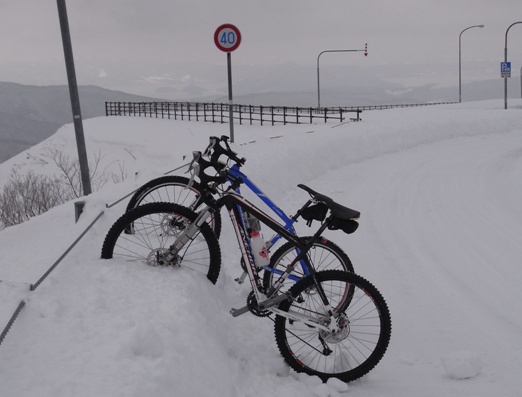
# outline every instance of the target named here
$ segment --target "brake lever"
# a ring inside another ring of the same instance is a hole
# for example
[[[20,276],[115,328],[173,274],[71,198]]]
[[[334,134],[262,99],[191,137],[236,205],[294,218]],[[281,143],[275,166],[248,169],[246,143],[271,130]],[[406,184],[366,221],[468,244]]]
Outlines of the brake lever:
[[[193,151],[193,158],[191,162],[190,161],[187,171],[184,173],[190,173],[190,177],[188,185],[189,187],[193,186],[194,181],[195,177],[199,175],[200,168],[199,161],[201,157],[201,152],[197,151]]]
[[[246,158],[240,158],[237,153],[232,150],[228,142],[228,136],[224,135],[221,137],[221,141],[223,141],[225,145],[226,149],[226,153],[223,154],[226,154],[228,158],[236,163],[240,166],[244,165],[246,161]]]
[[[210,136],[212,137],[209,137],[209,144],[205,150],[203,155],[209,157],[217,142],[218,144],[219,140],[220,139],[214,136]]]

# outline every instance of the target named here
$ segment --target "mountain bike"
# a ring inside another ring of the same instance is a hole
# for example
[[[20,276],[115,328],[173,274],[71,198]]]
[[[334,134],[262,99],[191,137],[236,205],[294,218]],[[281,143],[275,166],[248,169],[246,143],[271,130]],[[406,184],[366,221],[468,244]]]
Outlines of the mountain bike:
[[[315,270],[313,253],[317,245],[326,242],[322,234],[327,228],[351,233],[355,230],[359,212],[346,207],[304,185],[300,185],[311,197],[297,213],[303,213],[317,205],[321,208],[320,225],[312,237],[299,237],[234,191],[243,181],[232,176],[222,164],[205,161],[197,151],[190,169],[199,177],[203,192],[203,204],[198,213],[174,203],[151,203],[140,206],[124,214],[109,230],[102,247],[102,258],[112,258],[120,255],[124,260],[145,262],[150,265],[189,269],[205,274],[208,279],[215,283],[220,272],[221,254],[219,242],[206,220],[214,213],[225,207],[230,217],[252,289],[246,299],[246,306],[230,310],[233,318],[249,312],[260,317],[275,317],[274,322],[276,343],[285,361],[296,371],[318,376],[325,382],[333,377],[346,381],[357,379],[372,370],[385,354],[391,336],[391,321],[388,306],[378,289],[367,280],[353,273],[339,270]],[[290,255],[273,255],[270,262],[284,262],[284,272],[270,284],[263,282],[247,238],[248,234],[240,210],[251,214],[263,224],[277,233],[291,246]],[[285,284],[301,261],[305,261],[309,274],[285,289]],[[230,181],[230,187],[216,199],[210,194],[212,181],[220,183],[225,179]],[[218,176],[204,176],[208,166],[218,170]]]
[[[242,182],[274,213],[280,218],[286,229],[292,233],[297,234],[294,225],[301,214],[308,223],[314,221],[314,210],[319,210],[317,207],[289,216],[280,208],[245,174],[241,170],[241,166],[245,164],[246,158],[241,158],[229,146],[227,136],[223,135],[219,138],[214,136],[209,138],[209,144],[202,155],[214,164],[219,163],[224,156],[225,162],[222,167],[227,169],[227,174],[230,178],[211,181],[204,180],[208,182],[209,191],[215,195],[222,194],[230,186],[231,178],[241,178]],[[180,204],[196,211],[203,203],[204,190],[200,183],[193,179],[177,175],[158,177],[148,182],[138,189],[131,198],[127,206],[127,212],[145,203],[166,201]],[[331,241],[326,240],[316,244],[316,257],[322,259],[315,262],[316,270],[336,269],[354,272],[353,265],[344,251]],[[247,241],[251,246],[251,230],[260,226],[253,218],[239,209],[239,217],[245,224],[246,228],[250,231],[247,235]],[[216,211],[209,218],[209,224],[219,238],[222,223],[220,212]],[[278,266],[265,266],[265,284],[271,284],[273,276],[283,274]],[[310,273],[302,260],[301,266],[295,269],[289,279],[295,281]],[[293,249],[292,245],[287,243],[280,247],[274,255],[278,257],[285,255],[290,256]],[[280,235],[276,233],[264,243],[268,252],[281,239]],[[235,280],[242,284],[247,275],[243,260],[241,262],[244,273]],[[241,196],[240,186],[238,186],[233,190]],[[229,160],[233,165],[228,166]]]
[[[168,175],[153,179],[141,186],[133,195],[126,206],[126,212],[138,206],[151,202],[174,202],[192,209],[196,209],[202,203],[199,199],[202,194],[202,188],[198,183],[186,177],[175,175]],[[202,156],[208,157],[211,162],[219,162],[222,155],[233,162],[228,171],[234,177],[241,177],[244,184],[278,216],[284,223],[286,228],[295,233],[293,226],[295,219],[289,216],[270,199],[248,176],[241,171],[241,167],[245,164],[246,158],[240,158],[230,147],[228,143],[229,137],[225,135],[220,137],[210,136],[209,143]],[[221,229],[221,218],[219,213],[215,213],[211,225],[219,239]],[[269,248],[278,241],[278,235],[266,242],[270,245],[266,248]],[[241,194],[239,186],[235,192]],[[226,146],[224,148],[221,143]]]

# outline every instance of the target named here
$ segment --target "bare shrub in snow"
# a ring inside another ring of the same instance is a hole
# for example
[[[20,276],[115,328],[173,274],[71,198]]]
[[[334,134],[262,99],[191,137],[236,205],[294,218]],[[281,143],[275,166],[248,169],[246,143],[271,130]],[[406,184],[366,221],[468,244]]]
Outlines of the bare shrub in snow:
[[[69,190],[73,196],[78,198],[82,196],[82,192],[81,173],[79,161],[72,159],[70,155],[55,147],[47,148],[45,156],[54,163],[60,172],[59,177],[65,188]],[[114,163],[110,163],[102,167],[103,156],[99,150],[89,162],[89,169],[91,185],[93,191],[100,190],[107,182],[119,183],[123,181],[127,178],[126,170],[122,164],[118,163],[119,168],[117,173],[110,170]]]
[[[0,196],[0,222],[5,226],[10,226],[21,223],[54,207],[72,198],[69,192],[59,180],[37,174],[32,170],[23,175],[13,170],[10,179],[4,186]]]
[[[79,161],[73,159],[61,149],[48,147],[43,157],[49,160],[43,163],[55,164],[58,170],[57,174],[52,177],[36,174],[32,169],[23,175],[19,171],[13,170],[9,180],[4,186],[0,194],[0,228],[10,226],[24,222],[29,219],[45,212],[57,205],[82,196],[82,187]],[[103,155],[99,151],[93,157],[89,164],[92,191],[100,190],[107,182],[118,183],[123,181],[128,177],[124,166],[118,162],[118,171],[112,171],[114,162],[102,167]]]

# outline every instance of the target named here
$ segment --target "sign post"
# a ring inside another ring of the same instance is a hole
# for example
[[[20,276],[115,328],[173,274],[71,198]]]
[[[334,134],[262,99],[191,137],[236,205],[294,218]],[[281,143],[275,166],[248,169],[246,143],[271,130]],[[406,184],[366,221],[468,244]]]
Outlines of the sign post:
[[[506,59],[505,61],[500,63],[501,78],[505,79],[504,80],[504,84],[505,92],[504,99],[505,109],[507,109],[507,79],[511,77],[511,62],[507,62],[507,53],[506,55]]]
[[[214,36],[214,41],[217,47],[222,51],[227,53],[228,84],[229,108],[230,141],[234,143],[233,110],[232,78],[231,63],[231,52],[238,48],[241,42],[241,35],[239,30],[233,24],[223,24],[216,29]]]
[[[522,24],[522,21],[518,21],[510,25],[507,29],[505,35],[504,61],[501,65],[501,75],[503,71],[507,74],[503,76],[504,80],[504,105],[506,110],[507,108],[508,86],[507,82],[507,78],[510,77],[511,71],[511,62],[508,62],[508,54],[507,43],[508,33],[511,28],[512,27],[517,24]],[[503,68],[507,69],[503,70]],[[509,73],[508,77],[507,73]]]

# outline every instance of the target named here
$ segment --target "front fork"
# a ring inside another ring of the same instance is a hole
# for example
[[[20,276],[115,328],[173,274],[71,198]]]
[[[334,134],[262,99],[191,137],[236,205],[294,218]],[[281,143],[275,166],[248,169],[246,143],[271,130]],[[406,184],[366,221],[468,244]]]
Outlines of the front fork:
[[[192,241],[199,232],[200,228],[212,214],[213,208],[207,207],[198,213],[198,215],[195,220],[187,225],[187,226],[172,245],[168,248],[168,252],[165,256],[166,263],[171,263],[177,258],[178,254],[181,250],[188,242]]]

